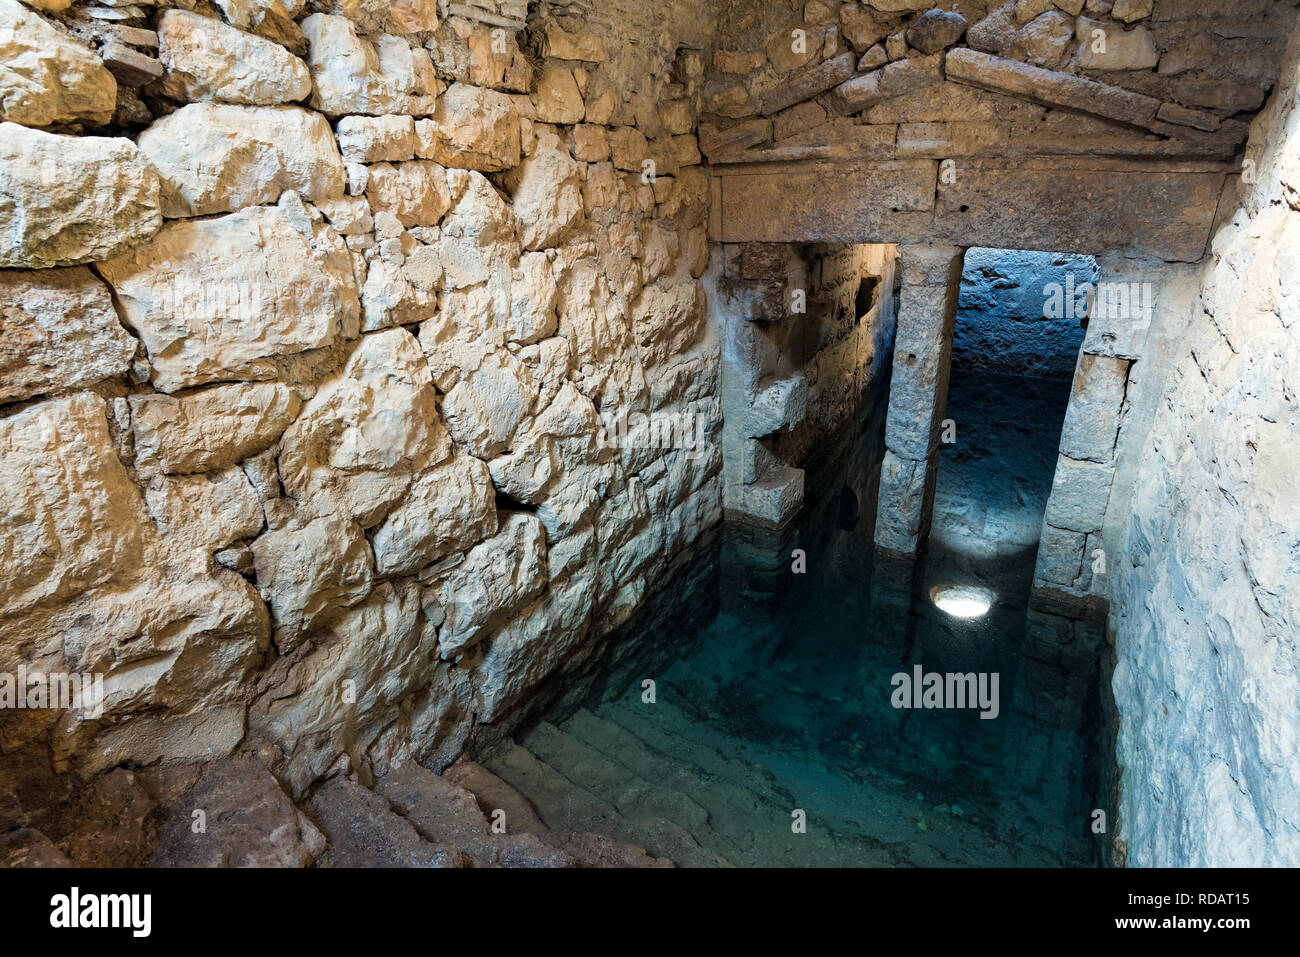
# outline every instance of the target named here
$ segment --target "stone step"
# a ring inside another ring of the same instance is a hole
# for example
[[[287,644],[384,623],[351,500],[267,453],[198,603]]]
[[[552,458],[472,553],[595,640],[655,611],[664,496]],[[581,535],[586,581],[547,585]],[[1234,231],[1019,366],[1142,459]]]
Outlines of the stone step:
[[[639,775],[635,769],[618,758],[593,747],[579,736],[571,734],[543,720],[518,742],[566,777],[613,806],[623,815],[634,820],[661,818],[672,821],[699,839],[709,826],[707,810],[680,792]]]
[[[469,867],[470,859],[456,847],[427,841],[412,824],[394,810],[384,797],[339,774],[322,785],[311,798],[307,809],[328,841],[328,848],[316,862],[317,867]]]
[[[533,833],[494,833],[491,821],[472,792],[447,777],[435,774],[411,760],[401,767],[378,781],[376,789],[416,830],[423,838],[433,843],[455,846],[465,853],[476,867],[498,866],[532,868],[571,867],[579,862]],[[508,828],[510,819],[507,811],[503,824]]]
[[[688,717],[682,709],[660,698],[654,716],[638,705],[620,701],[601,704],[596,713],[622,726],[661,752],[677,755],[722,780],[757,793],[763,800],[787,809],[802,808],[808,813],[810,833],[815,823],[825,827],[839,842],[835,851],[840,860],[860,854],[867,857],[884,852],[898,864],[921,866],[941,865],[962,857],[962,848],[996,846],[990,836],[970,823],[949,815],[933,822],[927,816],[924,831],[916,818],[914,793],[863,781],[850,781],[827,769],[793,757],[759,749],[751,743],[732,738]]]
[[[837,843],[831,832],[817,821],[809,821],[806,834],[795,834],[791,829],[791,803],[777,796],[775,801],[751,789],[712,774],[686,758],[660,750],[644,741],[628,728],[583,709],[566,722],[562,729],[635,769],[644,778],[650,778],[685,794],[709,812],[709,829],[693,832],[701,843],[721,853],[735,864],[752,867],[773,866],[816,866],[836,859]],[[873,865],[892,864],[887,854],[878,854],[861,863]]]
[[[644,847],[595,832],[571,832],[553,831],[544,823],[526,797],[508,783],[484,767],[462,756],[442,776],[456,786],[472,793],[481,812],[489,818],[498,809],[505,811],[507,833],[533,835],[545,843],[570,855],[579,867],[672,867],[671,860],[649,856]]]
[[[590,793],[526,749],[512,742],[488,756],[484,763],[488,769],[526,796],[548,828],[557,831],[580,833],[593,832],[624,842],[642,845],[653,855],[667,858],[680,866],[717,866],[723,863],[715,855],[702,849],[689,833],[673,822],[661,819],[629,820],[611,805]]]

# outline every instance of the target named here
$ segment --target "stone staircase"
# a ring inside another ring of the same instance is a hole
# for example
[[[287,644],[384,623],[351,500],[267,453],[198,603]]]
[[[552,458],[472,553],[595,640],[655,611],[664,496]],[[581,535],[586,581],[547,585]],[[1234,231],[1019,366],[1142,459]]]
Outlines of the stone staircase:
[[[918,814],[918,796],[893,783],[850,780],[799,756],[780,755],[717,731],[673,705],[643,706],[633,699],[602,704],[594,710],[581,709],[558,726],[544,721],[485,757],[484,766],[528,800],[545,826],[559,832],[596,832],[683,866],[795,867],[812,866],[941,866],[984,861],[1015,866],[1042,863],[1041,850],[1030,845],[1008,846],[984,822],[964,815],[958,807],[940,806]],[[806,811],[806,832],[795,834],[791,826],[794,809]]]

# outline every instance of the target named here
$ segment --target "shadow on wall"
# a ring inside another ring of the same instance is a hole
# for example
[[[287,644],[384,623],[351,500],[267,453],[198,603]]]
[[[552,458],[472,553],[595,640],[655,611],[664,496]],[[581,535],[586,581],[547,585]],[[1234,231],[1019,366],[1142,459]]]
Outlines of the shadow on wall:
[[[1099,274],[1095,258],[1091,255],[983,248],[979,247],[966,252],[951,363],[956,367],[995,373],[1071,380],[1085,333],[1082,318],[1080,290],[1096,282]]]

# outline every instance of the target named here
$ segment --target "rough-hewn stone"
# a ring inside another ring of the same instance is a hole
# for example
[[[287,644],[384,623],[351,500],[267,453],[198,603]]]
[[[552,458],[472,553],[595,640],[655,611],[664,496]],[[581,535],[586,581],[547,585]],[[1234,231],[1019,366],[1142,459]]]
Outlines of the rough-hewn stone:
[[[117,84],[98,56],[85,46],[56,29],[16,0],[0,0],[0,120],[36,127],[75,122],[84,122],[96,126],[108,123],[116,107]]]
[[[178,100],[216,100],[233,103],[267,105],[300,101],[312,91],[311,77],[305,64],[278,44],[224,24],[214,18],[202,16],[183,10],[167,10],[158,21],[158,56],[165,70],[161,86],[167,94]]]

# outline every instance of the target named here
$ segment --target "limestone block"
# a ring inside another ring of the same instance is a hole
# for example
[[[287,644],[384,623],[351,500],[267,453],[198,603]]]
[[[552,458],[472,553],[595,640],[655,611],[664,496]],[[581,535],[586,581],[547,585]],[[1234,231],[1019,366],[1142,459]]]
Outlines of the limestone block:
[[[713,58],[713,65],[715,70],[721,73],[734,74],[748,74],[762,66],[766,61],[765,55],[761,53],[748,53],[719,49],[714,51]]]
[[[532,410],[534,392],[528,368],[507,351],[502,350],[487,356],[479,367],[463,376],[444,398],[442,408],[450,435],[457,444],[482,458],[489,458],[505,450],[521,422]]]
[[[583,220],[582,184],[580,168],[570,156],[558,134],[551,127],[540,127],[533,153],[510,173],[509,182],[512,192],[514,214],[520,222],[520,240],[525,250],[545,249],[556,245]]]
[[[809,387],[802,373],[784,377],[769,377],[759,383],[759,388],[750,405],[745,411],[745,435],[756,438],[780,431],[788,431],[804,419],[807,412]]]
[[[535,119],[541,122],[561,124],[572,124],[581,122],[585,115],[585,105],[574,78],[572,70],[552,59],[544,63],[537,81],[537,87],[533,95]]]
[[[959,12],[946,12],[940,9],[932,9],[925,12],[910,25],[906,32],[907,41],[913,47],[928,55],[939,53],[958,42],[967,30],[967,21]]]
[[[165,71],[162,81],[163,92],[179,101],[217,100],[232,103],[267,105],[294,102],[306,98],[311,91],[311,77],[305,64],[277,43],[242,31],[212,18],[181,10],[166,10],[158,20],[158,57]]]
[[[250,546],[253,555],[258,589],[271,611],[278,646],[282,653],[294,646],[310,631],[327,623],[344,608],[355,605],[370,594],[372,582],[371,550],[360,527],[341,515],[324,515],[307,521],[296,521],[261,535]]]
[[[0,555],[7,570],[0,600],[6,616],[42,601],[65,601],[92,587],[137,573],[142,565],[145,519],[141,497],[114,452],[101,398],[84,392],[34,405],[0,420],[0,447],[6,449],[0,464]]]
[[[123,138],[55,135],[11,123],[0,123],[0,268],[39,268],[88,262],[106,258],[152,237],[162,225],[157,172],[131,141]]]
[[[424,321],[434,315],[437,309],[437,285],[442,276],[442,266],[435,248],[417,245],[400,265],[377,257],[369,265],[361,299],[363,312],[362,331],[367,332]]]
[[[327,345],[356,324],[359,309],[350,258],[339,237],[323,224],[309,240],[298,232],[278,207],[253,207],[224,217],[171,223],[150,243],[96,266],[100,274],[114,289],[126,324],[143,339],[154,368],[154,385],[165,391],[229,379],[269,377],[269,359]]]
[[[782,465],[777,465],[767,470],[756,482],[738,488],[739,501],[733,507],[751,520],[775,527],[782,526],[797,514],[804,501],[804,470]]]
[[[497,518],[494,489],[487,466],[478,459],[462,452],[416,476],[407,493],[375,532],[373,538],[378,571],[386,576],[412,573],[453,553],[469,548],[497,531]]]
[[[280,448],[280,475],[286,491],[307,514],[346,514],[368,528],[377,523],[406,492],[414,474],[447,458],[451,444],[437,413],[437,396],[426,361],[413,335],[398,327],[364,336],[342,370],[325,381],[282,437]]]
[[[1074,587],[1081,577],[1085,554],[1086,534],[1056,528],[1048,524],[1044,524],[1038,550],[1035,571],[1035,579],[1049,582],[1066,587]]]
[[[680,354],[699,339],[704,330],[705,302],[702,287],[696,282],[685,280],[666,285],[660,282],[646,287],[632,308],[632,330],[644,363],[654,365]]]
[[[899,554],[915,554],[918,548],[925,494],[925,463],[901,457],[887,449],[882,462],[875,537],[877,546]]]
[[[1018,35],[1019,23],[1016,16],[1018,5],[1016,0],[1011,0],[993,9],[981,20],[972,25],[968,30],[966,40],[969,46],[978,51],[1005,56],[1011,54]]]
[[[219,549],[239,539],[251,538],[261,532],[265,519],[261,503],[244,473],[235,466],[203,474],[176,476],[154,476],[145,490],[146,504],[161,536],[186,546]]]
[[[1053,72],[1018,62],[960,48],[948,52],[946,59],[946,77],[951,80],[1048,104],[1073,109],[1140,126],[1149,126],[1154,120],[1161,101],[1152,97],[1069,74]],[[1089,35],[1080,27],[1077,31],[1085,41]]]
[[[375,117],[363,116],[346,116],[339,119],[335,127],[340,150],[345,161],[359,163],[393,162],[414,159],[416,146],[415,121],[409,116],[388,115]]]
[[[306,4],[306,0],[213,0],[224,15],[227,22],[241,29],[251,29],[268,16],[276,16],[290,20],[295,20]]]
[[[0,403],[25,399],[41,393],[88,385],[126,372],[136,351],[136,343],[122,328],[107,288],[85,266],[59,269],[0,271]]]
[[[764,115],[771,115],[844,83],[854,76],[857,57],[852,53],[844,53],[790,78],[761,97],[757,111]]]
[[[1128,30],[1117,24],[1098,21],[1080,16],[1077,22],[1076,31],[1080,39],[1078,62],[1081,69],[1102,70],[1142,70],[1154,68],[1159,60],[1159,54],[1155,47],[1150,31],[1143,26]]]
[[[353,23],[348,18],[317,12],[304,19],[300,25],[310,45],[308,61],[314,87],[310,101],[312,106],[332,116],[351,114],[369,114],[376,115],[409,112],[408,95],[412,93],[416,85],[415,65],[411,50],[405,39],[382,34],[373,42],[359,37]]]
[[[510,280],[509,266],[519,258],[518,224],[513,212],[490,182],[480,173],[474,171],[448,170],[447,178],[452,204],[444,221],[438,246],[439,256],[446,274],[446,285],[454,290],[489,282],[492,294],[505,293],[502,287]]]
[[[879,17],[871,7],[863,3],[850,3],[840,7],[840,29],[844,36],[858,53],[862,53],[888,36],[891,31],[890,20]]]
[[[411,583],[381,583],[367,600],[343,613],[300,662],[288,670],[284,681],[250,708],[249,723],[272,740],[289,756],[285,777],[295,794],[326,773],[341,753],[358,762],[381,731],[397,717],[400,699],[427,683],[435,652],[435,630],[427,626],[420,612],[420,590]],[[356,700],[344,695],[344,681],[351,681]]]
[[[277,201],[286,190],[294,190],[310,201],[343,193],[345,178],[343,163],[327,121],[320,114],[292,106],[245,106],[216,103],[194,103],[155,121],[138,139],[139,148],[161,173],[164,216],[175,218],[225,212]]]
[[[1074,35],[1074,22],[1060,12],[1053,10],[1041,15],[1025,25],[1016,37],[1017,46],[1030,64],[1041,67],[1052,68],[1060,63]]]
[[[14,0],[0,0],[0,110],[0,120],[35,127],[78,122],[99,126],[109,123],[116,108],[117,82],[98,57],[85,46],[53,27],[41,17]]]
[[[588,570],[571,578],[531,605],[494,636],[482,660],[473,665],[472,678],[480,720],[490,722],[505,714],[535,686],[562,665],[570,663],[575,652],[586,642],[595,589],[592,572]]]
[[[178,395],[142,394],[129,396],[137,461],[157,461],[163,472],[173,474],[205,472],[237,463],[270,447],[296,416],[301,404],[295,392],[280,383],[238,383]]]
[[[1130,362],[1124,359],[1086,354],[1080,356],[1062,432],[1060,452],[1070,458],[1105,463],[1112,462],[1126,392]]]
[[[602,38],[593,34],[577,34],[568,32],[555,23],[548,23],[545,31],[544,50],[546,56],[562,60],[574,60],[590,62],[604,62],[606,58]]]
[[[527,345],[546,338],[555,332],[558,322],[556,308],[558,289],[550,261],[543,252],[524,253],[513,273],[511,289],[511,308],[508,337],[512,341]]]
[[[391,211],[405,227],[437,225],[449,206],[451,197],[447,184],[447,171],[437,163],[421,160],[393,164],[382,163],[371,166],[365,192],[372,209]]]
[[[1115,19],[1127,23],[1132,23],[1150,16],[1153,9],[1153,0],[1116,0],[1110,15]]]
[[[1100,529],[1105,516],[1115,472],[1114,465],[1076,460],[1063,455],[1059,457],[1052,490],[1046,509],[1046,522],[1053,526],[1078,532],[1093,532]]]
[[[521,148],[519,119],[508,95],[456,82],[440,98],[431,119],[416,121],[417,156],[433,159],[445,166],[484,171],[504,170],[519,165]]]
[[[432,589],[447,616],[439,632],[439,648],[443,658],[449,658],[468,649],[540,595],[548,582],[548,569],[545,532],[537,517],[525,513],[514,513],[504,519],[497,534],[470,549],[464,560]]]

